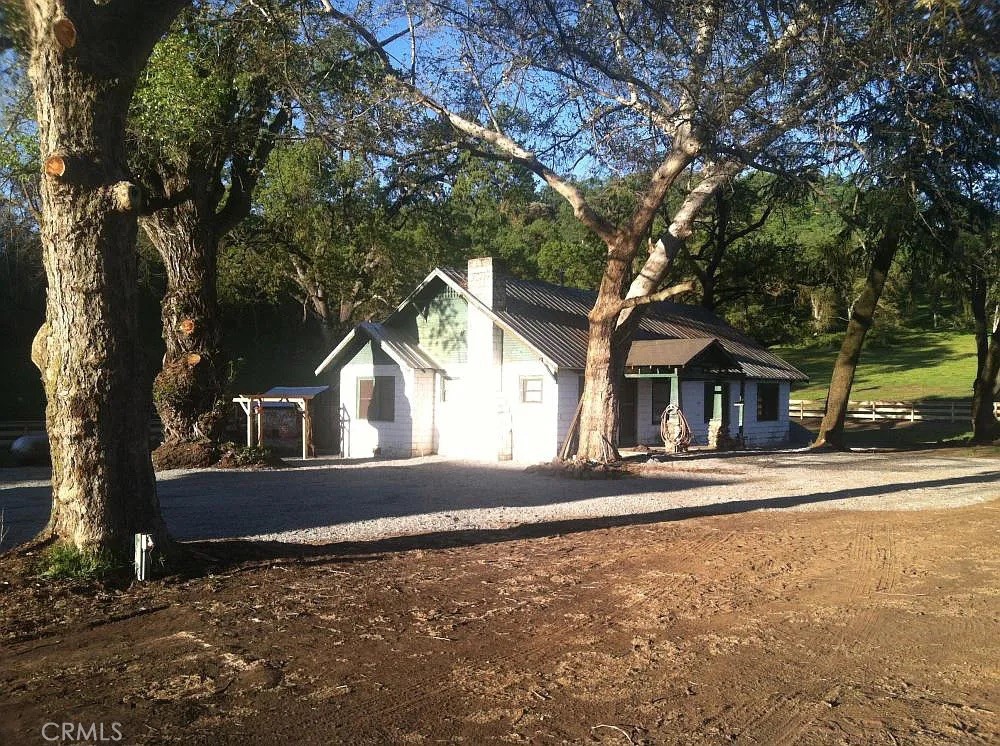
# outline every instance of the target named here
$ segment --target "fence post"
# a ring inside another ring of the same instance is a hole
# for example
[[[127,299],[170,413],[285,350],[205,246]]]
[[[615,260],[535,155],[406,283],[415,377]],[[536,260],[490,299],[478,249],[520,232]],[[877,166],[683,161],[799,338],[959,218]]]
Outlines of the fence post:
[[[872,401],[872,420],[874,423],[877,419],[877,403],[876,401]]]
[[[950,422],[954,423],[955,419],[955,402],[953,401],[951,402],[950,415]]]

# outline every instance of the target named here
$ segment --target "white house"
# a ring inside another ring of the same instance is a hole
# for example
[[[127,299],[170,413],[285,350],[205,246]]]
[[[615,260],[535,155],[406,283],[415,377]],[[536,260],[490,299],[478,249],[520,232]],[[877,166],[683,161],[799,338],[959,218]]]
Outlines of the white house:
[[[472,259],[466,271],[438,267],[384,322],[358,324],[319,365],[315,374],[340,388],[341,452],[346,456],[439,454],[459,458],[537,462],[555,457],[575,415],[581,389],[587,342],[587,314],[596,297],[592,292],[511,278],[494,271],[493,259]],[[788,405],[790,382],[807,378],[799,371],[702,308],[661,302],[649,306],[631,348],[622,387],[619,445],[660,444],[659,416],[669,402],[681,406],[691,426],[695,443],[706,443],[710,421],[723,422],[733,436],[741,435],[749,447],[783,443],[789,436]]]

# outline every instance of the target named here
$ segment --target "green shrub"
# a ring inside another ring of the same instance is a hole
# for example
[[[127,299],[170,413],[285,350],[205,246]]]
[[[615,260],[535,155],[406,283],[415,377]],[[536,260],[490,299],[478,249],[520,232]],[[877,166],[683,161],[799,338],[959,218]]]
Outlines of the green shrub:
[[[61,543],[52,546],[43,553],[40,564],[40,576],[47,579],[100,579],[120,571],[125,567],[125,563],[113,553],[107,550],[96,552],[81,550],[69,544]]]

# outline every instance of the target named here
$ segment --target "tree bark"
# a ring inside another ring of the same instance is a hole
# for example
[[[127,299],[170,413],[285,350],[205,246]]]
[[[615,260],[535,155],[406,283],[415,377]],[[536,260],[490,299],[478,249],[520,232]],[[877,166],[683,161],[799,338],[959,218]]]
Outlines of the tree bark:
[[[616,445],[619,420],[618,391],[632,339],[642,317],[643,305],[628,306],[622,301],[652,296],[663,283],[678,252],[693,231],[694,220],[716,189],[734,176],[742,167],[733,162],[726,162],[715,167],[689,195],[677,212],[664,236],[650,247],[649,256],[637,276],[631,278],[631,263],[637,253],[639,243],[631,233],[620,235],[618,244],[609,246],[608,260],[596,303],[589,317],[590,324],[584,392],[580,418],[580,431],[577,458],[606,462],[608,450],[605,440]]]
[[[846,449],[844,429],[851,390],[866,335],[873,323],[875,312],[890,268],[900,242],[899,228],[890,222],[876,246],[864,288],[859,298],[854,303],[847,329],[832,374],[824,417],[814,447],[829,446],[840,449]]]
[[[185,155],[147,167],[149,181],[157,183],[159,194],[141,224],[163,260],[168,284],[161,308],[162,334],[166,347],[162,368],[154,382],[154,402],[163,424],[165,445],[218,440],[226,414],[227,362],[222,353],[217,296],[218,251],[225,236],[250,214],[252,193],[278,136],[289,120],[287,105],[272,114],[274,96],[269,85],[258,84],[250,102],[219,128],[237,131],[232,137],[217,133],[206,136],[219,141],[191,146]],[[222,179],[228,163],[228,184]],[[252,137],[240,133],[252,131]]]
[[[581,401],[577,458],[604,463],[613,459],[618,437],[619,413],[619,389],[623,363],[619,365],[615,358],[613,340],[624,289],[629,280],[630,258],[635,255],[636,248],[623,240],[621,245],[611,248],[595,305],[589,314],[589,331],[584,386]]]
[[[987,284],[984,276],[980,275],[974,278],[971,296],[972,308],[975,320],[975,334],[977,350],[977,370],[973,388],[973,395],[971,416],[972,424],[972,443],[990,443],[1000,437],[1000,426],[994,414],[994,394],[1000,369],[1000,312],[990,322],[987,309]]]
[[[73,3],[71,12],[63,0],[36,0],[25,3],[31,51],[29,75],[33,86],[42,159],[62,155],[73,168],[49,170],[42,178],[41,240],[48,285],[46,319],[32,346],[32,358],[41,372],[47,398],[46,419],[52,459],[52,509],[49,522],[39,538],[54,538],[86,551],[125,550],[135,532],[152,533],[162,547],[168,540],[158,503],[149,453],[150,390],[145,382],[137,323],[137,218],[134,206],[121,203],[120,193],[129,191],[124,145],[125,120],[137,77],[155,44],[184,2],[123,3],[113,14],[91,4]],[[53,21],[62,18],[73,28],[73,33],[54,34]]]
[[[154,403],[163,425],[164,439],[167,444],[217,439],[226,414],[225,387],[225,361],[221,350],[217,298],[217,261],[219,238],[214,229],[215,205],[206,206],[190,199],[156,211],[141,221],[146,233],[162,258],[168,284],[161,306],[162,333],[166,348],[162,367],[153,384]]]

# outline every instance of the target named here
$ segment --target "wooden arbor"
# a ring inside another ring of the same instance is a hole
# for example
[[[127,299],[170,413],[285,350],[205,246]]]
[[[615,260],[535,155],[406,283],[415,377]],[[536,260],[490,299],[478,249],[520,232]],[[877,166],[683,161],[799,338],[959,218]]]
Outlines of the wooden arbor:
[[[302,458],[307,459],[314,455],[312,417],[310,406],[312,399],[327,391],[329,386],[319,386],[315,387],[275,387],[262,394],[243,394],[233,398],[233,402],[239,404],[246,415],[247,447],[264,446],[264,417],[266,404],[290,404],[295,406],[302,419]]]

